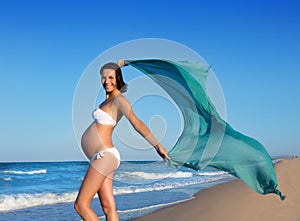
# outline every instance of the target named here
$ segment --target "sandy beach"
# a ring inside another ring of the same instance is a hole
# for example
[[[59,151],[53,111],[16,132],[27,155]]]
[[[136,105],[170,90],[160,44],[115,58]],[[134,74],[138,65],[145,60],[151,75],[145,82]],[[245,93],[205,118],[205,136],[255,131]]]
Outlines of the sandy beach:
[[[240,180],[234,180],[234,181],[218,185],[209,189],[202,191],[195,195],[193,199],[185,202],[161,209],[145,216],[133,220],[136,221],[152,221],[156,220],[185,221],[198,221],[202,220],[207,221],[266,221],[270,220],[275,221],[300,221],[300,158],[295,158],[293,159],[286,159],[275,165],[275,168],[279,185],[278,184],[279,189],[287,198],[282,202],[278,196],[274,194],[261,195],[253,191]]]

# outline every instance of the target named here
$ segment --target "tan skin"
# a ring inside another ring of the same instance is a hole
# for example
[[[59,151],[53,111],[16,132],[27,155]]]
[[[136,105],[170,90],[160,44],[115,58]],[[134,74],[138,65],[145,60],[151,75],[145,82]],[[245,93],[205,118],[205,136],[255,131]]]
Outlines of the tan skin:
[[[113,193],[112,174],[108,176],[98,172],[96,168],[90,166],[83,181],[74,206],[79,215],[86,221],[96,221],[100,220],[90,206],[92,200],[97,193],[99,198],[99,199],[107,221],[119,221],[118,215],[116,210],[116,206]],[[130,122],[136,131],[142,135],[146,140],[152,144],[157,152],[163,159],[165,158],[170,159],[165,148],[152,136],[151,132],[148,128],[133,112],[130,104],[117,88],[116,75],[114,69],[104,69],[101,75],[102,84],[106,92],[106,99],[99,107],[104,111],[111,114],[114,119],[118,122],[124,115]],[[112,134],[115,127],[111,125],[96,124],[98,134],[104,147],[113,147],[112,138]],[[123,61],[119,61],[119,65],[121,66]]]

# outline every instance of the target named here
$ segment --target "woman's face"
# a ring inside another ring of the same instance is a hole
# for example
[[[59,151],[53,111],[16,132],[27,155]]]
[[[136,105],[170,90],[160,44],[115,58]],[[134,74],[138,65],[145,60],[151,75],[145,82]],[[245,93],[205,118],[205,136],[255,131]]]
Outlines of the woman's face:
[[[101,78],[102,84],[106,92],[109,93],[117,89],[117,85],[116,76],[115,70],[111,69],[105,69],[102,71]]]

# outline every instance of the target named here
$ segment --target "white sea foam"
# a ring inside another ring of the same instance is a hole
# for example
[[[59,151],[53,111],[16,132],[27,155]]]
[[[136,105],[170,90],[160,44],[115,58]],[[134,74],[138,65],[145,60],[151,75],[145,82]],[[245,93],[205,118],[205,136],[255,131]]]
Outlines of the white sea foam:
[[[5,195],[0,195],[0,212],[10,211],[18,209],[22,209],[37,206],[53,204],[62,203],[74,202],[78,193],[79,192],[74,191],[76,192],[72,192],[60,194],[53,193],[33,194],[27,194]],[[224,178],[227,176],[219,176],[217,177],[212,177],[209,179],[194,181],[170,183],[170,184],[165,183],[163,184],[157,184],[145,186],[138,186],[114,187],[114,195],[129,194],[155,191],[165,190],[174,188],[178,188],[187,186],[216,181]],[[97,197],[97,195],[94,196]]]
[[[181,188],[186,186],[195,185],[212,182],[226,178],[231,176],[229,174],[221,171],[205,172],[199,172],[197,173],[177,171],[173,173],[151,173],[139,171],[133,172],[120,172],[119,174],[120,178],[127,180],[134,179],[142,179],[151,181],[157,179],[170,178],[175,180],[166,180],[166,182],[159,182],[146,185],[129,185],[114,187],[114,195],[130,194],[166,190],[176,188]],[[11,211],[13,210],[52,204],[74,202],[78,193],[76,188],[76,191],[61,194],[57,193],[35,193],[27,194],[23,193],[15,194],[0,194],[0,212]],[[11,182],[14,178],[8,175],[13,174],[24,174],[28,175],[35,174],[42,174],[47,173],[47,169],[42,169],[38,170],[23,171],[19,170],[8,170],[3,172],[6,174],[10,174],[3,177],[4,181]]]
[[[123,187],[114,189],[114,193],[115,195],[122,194],[128,194],[145,192],[158,191],[175,188],[177,188],[194,185],[211,182],[217,181],[223,179],[227,177],[228,176],[221,176],[217,177],[214,177],[209,179],[193,181],[182,182],[167,184],[157,184],[146,186],[141,187],[131,186]],[[228,177],[230,177],[229,174]]]
[[[205,176],[217,176],[227,174],[229,173],[222,171],[216,171],[214,172],[199,172],[198,175]]]
[[[185,178],[192,177],[193,175],[193,173],[189,172],[183,172],[179,171],[172,173],[150,173],[138,171],[134,172],[123,172],[115,176],[117,176],[116,179],[124,177],[131,178],[140,178],[150,180],[155,180],[167,178]]]
[[[28,175],[39,174],[43,174],[47,173],[47,170],[45,169],[40,169],[40,170],[24,171],[17,171],[11,170],[3,171],[3,173],[8,174],[16,174],[21,175],[23,174]]]
[[[52,193],[36,194],[28,194],[6,195],[0,195],[0,212],[10,211],[13,210],[26,208],[43,205],[72,202],[76,200],[77,192],[71,192],[73,193],[56,194]]]

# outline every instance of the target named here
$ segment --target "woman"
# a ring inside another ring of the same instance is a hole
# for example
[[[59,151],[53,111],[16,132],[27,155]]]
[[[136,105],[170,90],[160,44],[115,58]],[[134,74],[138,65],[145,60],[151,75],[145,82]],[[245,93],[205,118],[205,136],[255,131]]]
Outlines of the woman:
[[[90,206],[92,200],[96,193],[97,193],[107,221],[119,221],[114,199],[112,181],[113,174],[120,164],[120,156],[118,151],[114,146],[112,142],[112,133],[117,122],[121,119],[123,115],[128,119],[136,131],[140,133],[155,149],[162,158],[169,158],[166,150],[156,139],[151,132],[143,122],[137,118],[132,109],[130,104],[122,94],[126,89],[127,85],[123,82],[121,68],[124,64],[124,60],[120,60],[118,64],[114,63],[108,63],[103,66],[100,71],[102,84],[106,92],[106,100],[100,104],[92,114],[95,120],[83,134],[81,143],[83,151],[90,160],[90,166],[83,181],[74,206],[78,214],[86,221],[99,220],[97,216]]]

